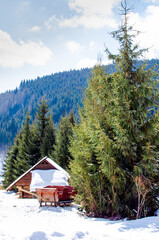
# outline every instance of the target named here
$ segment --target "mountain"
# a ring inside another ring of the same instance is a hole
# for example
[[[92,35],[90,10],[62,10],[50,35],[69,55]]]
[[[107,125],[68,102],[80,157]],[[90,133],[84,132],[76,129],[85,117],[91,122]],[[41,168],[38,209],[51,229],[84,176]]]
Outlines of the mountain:
[[[53,74],[42,77],[37,77],[37,79],[33,80],[22,81],[19,87],[12,91],[8,91],[0,94],[0,149],[3,146],[8,146],[8,144],[12,144],[14,138],[21,127],[27,111],[29,111],[31,116],[31,121],[33,121],[37,107],[43,97],[47,100],[48,106],[53,116],[54,123],[58,124],[60,117],[71,111],[73,111],[76,117],[78,117],[78,106],[82,104],[82,100],[84,96],[84,90],[88,85],[87,81],[91,73],[91,69],[86,68],[86,69],[66,71]],[[148,67],[152,67],[155,63],[159,64],[159,60],[149,60],[148,63]],[[107,70],[109,73],[115,71],[114,65],[108,65]],[[140,62],[137,64],[141,64],[141,60]]]
[[[12,142],[18,130],[20,129],[27,111],[29,111],[33,122],[34,116],[38,105],[44,96],[49,106],[50,112],[53,113],[53,117],[54,123],[58,123],[61,115],[64,115],[72,110],[77,115],[78,108],[78,104],[81,105],[83,96],[84,89],[87,85],[87,80],[90,74],[90,69],[83,69],[81,70],[75,70],[62,72],[46,76],[32,80],[22,81],[19,87],[12,91],[8,91],[4,93],[0,94],[0,144],[1,146],[5,144],[7,145]]]

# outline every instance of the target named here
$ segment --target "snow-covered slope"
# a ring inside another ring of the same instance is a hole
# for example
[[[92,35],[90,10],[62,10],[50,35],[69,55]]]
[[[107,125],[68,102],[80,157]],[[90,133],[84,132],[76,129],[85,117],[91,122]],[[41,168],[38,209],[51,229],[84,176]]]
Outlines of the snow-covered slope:
[[[159,240],[159,217],[151,217],[143,219],[131,221],[111,221],[103,219],[91,218],[85,218],[77,213],[77,207],[56,207],[58,208],[50,207],[44,207],[40,208],[37,199],[18,199],[14,193],[7,193],[1,189],[0,194],[0,240],[70,240],[74,240],[78,239],[89,240],[142,240],[140,239],[149,240]]]

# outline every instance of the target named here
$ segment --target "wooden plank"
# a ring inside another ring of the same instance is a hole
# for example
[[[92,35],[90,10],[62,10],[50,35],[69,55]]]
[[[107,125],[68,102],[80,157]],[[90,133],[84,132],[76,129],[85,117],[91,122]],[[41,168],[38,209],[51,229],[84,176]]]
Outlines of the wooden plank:
[[[58,195],[58,190],[55,188],[37,188],[36,190],[38,197],[39,203],[40,201],[40,205],[41,207],[43,202],[44,202],[46,206],[47,202],[51,203],[51,206],[53,203],[55,207],[56,206],[59,200]]]
[[[37,194],[31,192],[27,190],[20,187],[17,187],[19,191],[20,192],[24,192],[33,196],[38,197]]]
[[[36,166],[35,167],[33,170],[37,170],[35,169],[39,170],[38,169],[44,170],[57,169],[48,162],[46,161],[43,162],[42,162]]]

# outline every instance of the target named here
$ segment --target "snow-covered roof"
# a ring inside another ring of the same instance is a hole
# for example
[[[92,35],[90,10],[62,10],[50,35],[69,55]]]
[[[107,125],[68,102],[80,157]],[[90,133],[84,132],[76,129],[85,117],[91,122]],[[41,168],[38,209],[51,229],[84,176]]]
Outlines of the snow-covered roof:
[[[11,190],[16,183],[28,173],[30,172],[38,165],[43,161],[45,160],[50,163],[53,167],[62,172],[68,177],[66,178],[70,178],[70,177],[67,171],[66,171],[51,159],[46,156],[47,157],[45,157],[38,162],[27,171],[19,177],[11,184],[6,188],[6,192],[7,191]]]
[[[66,171],[55,162],[51,159],[47,157],[46,156],[43,160],[45,159],[58,170],[63,172],[64,174],[68,176],[69,179],[70,177],[67,171]],[[41,161],[42,161],[42,160],[41,159]],[[40,162],[39,161],[39,163],[40,163]]]
[[[38,188],[42,188],[50,185],[55,186],[65,186],[69,185],[68,182],[68,178],[64,172],[56,169],[42,170],[37,169],[32,171],[32,178],[30,186],[30,191],[35,191],[37,187]]]

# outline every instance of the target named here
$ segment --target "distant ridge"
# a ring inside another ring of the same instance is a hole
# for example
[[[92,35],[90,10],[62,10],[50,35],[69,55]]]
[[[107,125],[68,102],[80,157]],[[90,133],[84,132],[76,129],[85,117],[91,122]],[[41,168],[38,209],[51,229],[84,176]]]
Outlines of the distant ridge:
[[[20,129],[26,114],[29,109],[32,121],[34,120],[34,116],[38,105],[44,96],[49,106],[50,111],[53,115],[53,119],[55,124],[59,121],[60,117],[70,112],[72,110],[77,116],[78,110],[78,105],[82,105],[82,100],[85,87],[87,87],[87,79],[89,78],[91,69],[85,68],[87,69],[67,71],[53,74],[42,77],[37,77],[37,79],[33,80],[22,81],[19,87],[14,90],[11,90],[0,94],[0,147],[4,145],[12,144],[13,140],[17,133]]]

